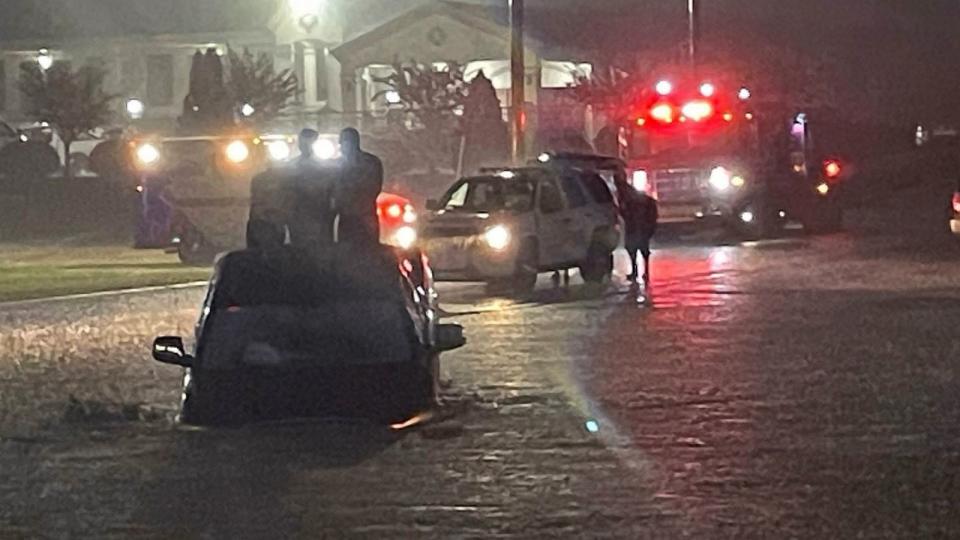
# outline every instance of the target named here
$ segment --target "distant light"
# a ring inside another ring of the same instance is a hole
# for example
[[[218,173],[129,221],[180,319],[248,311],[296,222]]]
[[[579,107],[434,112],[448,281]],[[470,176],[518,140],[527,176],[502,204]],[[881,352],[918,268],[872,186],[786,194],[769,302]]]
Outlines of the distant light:
[[[682,109],[682,114],[686,117],[694,121],[699,122],[705,120],[714,114],[714,109],[712,104],[704,100],[697,100],[685,104]]]
[[[733,187],[739,188],[745,185],[745,179],[741,176],[734,176],[731,180],[730,182]]]
[[[245,103],[241,109],[241,114],[245,117],[250,117],[254,115],[257,110],[249,103]]]
[[[754,118],[754,114],[752,113],[746,113],[745,115],[745,119],[749,121],[752,121]]]
[[[25,134],[21,133],[19,136],[19,140],[24,143],[29,141],[29,137]]]
[[[726,122],[732,122],[734,118],[734,117],[733,113],[727,112],[728,113],[724,113],[723,118]]]
[[[316,157],[321,160],[327,160],[335,158],[337,154],[337,149],[335,144],[331,140],[325,139],[318,139],[313,145],[313,152]]]
[[[823,196],[825,196],[829,194],[830,190],[830,186],[826,183],[820,183],[817,187],[816,189],[819,194]]]
[[[276,161],[280,161],[288,159],[291,154],[291,149],[289,144],[285,141],[271,141],[266,145],[270,158]]]
[[[247,160],[250,154],[250,150],[246,143],[240,140],[235,140],[228,144],[225,151],[226,156],[228,160],[234,163],[241,163]]]
[[[665,80],[661,80],[656,84],[655,89],[658,94],[662,96],[670,95],[673,91],[673,84],[669,81]]]
[[[635,190],[642,192],[646,192],[650,189],[649,182],[649,176],[646,170],[639,169],[633,171],[631,183]]]
[[[637,118],[636,122],[637,126],[642,127],[646,124],[646,119],[642,117],[638,118]]]
[[[516,177],[516,173],[512,171],[508,170],[499,172],[497,176],[504,179],[512,179]]]
[[[824,171],[827,177],[830,178],[837,178],[842,171],[840,164],[834,160],[830,160],[825,163]]]
[[[732,181],[732,175],[730,171],[723,167],[717,167],[712,170],[708,181],[711,187],[718,191],[726,191],[731,187]]]
[[[744,211],[739,216],[742,222],[747,223],[751,223],[754,221],[755,217],[752,211]]]
[[[155,145],[148,143],[142,145],[137,149],[136,154],[137,158],[142,165],[151,165],[157,162],[161,156],[159,149]]]
[[[538,156],[538,161],[542,163],[546,163],[550,161],[551,160],[551,156],[547,153],[543,153]]]
[[[595,433],[599,432],[600,428],[599,423],[594,420],[590,420],[585,423],[586,430],[591,433]]]
[[[674,109],[669,103],[660,103],[653,107],[650,112],[650,116],[656,120],[668,124],[673,122],[675,114]]]
[[[714,84],[708,82],[704,82],[700,87],[700,92],[702,96],[708,98],[713,97],[716,93],[716,88]]]
[[[48,49],[43,48],[38,51],[37,62],[41,70],[45,71],[49,70],[52,66],[54,62],[53,57]]]
[[[398,91],[394,90],[388,90],[384,95],[386,102],[391,105],[396,105],[401,103],[402,101],[401,97]]]
[[[741,101],[745,101],[749,100],[752,96],[751,91],[746,87],[742,87],[738,93],[738,97]]]
[[[136,98],[132,98],[127,101],[126,106],[126,110],[131,119],[141,119],[143,116],[145,111],[145,107],[144,103],[140,100]]]
[[[417,232],[413,227],[407,226],[403,226],[398,229],[394,235],[394,238],[398,246],[404,249],[409,249],[417,242]]]
[[[778,214],[781,219],[784,218],[786,218],[787,215],[785,211],[781,210]]]

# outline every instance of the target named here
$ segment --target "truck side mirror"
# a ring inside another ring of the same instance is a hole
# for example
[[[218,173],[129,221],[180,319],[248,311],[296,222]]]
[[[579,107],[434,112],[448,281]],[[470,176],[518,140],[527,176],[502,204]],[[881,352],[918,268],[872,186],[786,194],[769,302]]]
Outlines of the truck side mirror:
[[[166,336],[156,338],[153,344],[152,355],[155,360],[162,363],[186,367],[192,367],[194,358],[190,355],[186,353],[182,338],[173,336]]]
[[[432,211],[437,211],[441,209],[440,206],[439,201],[435,199],[428,199],[425,206],[427,210]]]
[[[458,324],[440,324],[436,326],[435,337],[435,344],[434,348],[439,352],[445,352],[457,349],[466,345],[466,339],[463,332],[463,327]]]

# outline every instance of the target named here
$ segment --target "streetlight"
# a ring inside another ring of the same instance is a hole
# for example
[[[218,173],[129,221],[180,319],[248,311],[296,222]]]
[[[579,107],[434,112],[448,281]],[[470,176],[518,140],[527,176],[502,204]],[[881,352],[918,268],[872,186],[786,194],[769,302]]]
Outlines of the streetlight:
[[[48,49],[43,48],[38,51],[36,60],[41,70],[45,72],[51,68],[54,62],[53,57]]]
[[[316,27],[319,22],[319,16],[321,9],[322,0],[289,0],[289,5],[295,20],[306,33],[310,33]]]
[[[244,103],[241,109],[241,114],[245,117],[251,117],[256,113],[256,109],[249,103]]]
[[[131,119],[137,120],[142,118],[145,111],[145,107],[144,103],[140,100],[136,98],[132,98],[127,101],[126,106],[126,110]]]

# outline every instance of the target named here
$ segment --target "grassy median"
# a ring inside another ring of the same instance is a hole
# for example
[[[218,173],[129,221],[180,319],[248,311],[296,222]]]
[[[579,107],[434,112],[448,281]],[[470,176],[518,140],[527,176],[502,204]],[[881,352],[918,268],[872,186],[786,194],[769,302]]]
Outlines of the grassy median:
[[[207,280],[210,275],[211,269],[183,266],[175,255],[156,250],[136,250],[122,246],[89,246],[85,247],[54,245],[30,246],[0,245],[0,302],[24,300],[143,287],[169,285]]]

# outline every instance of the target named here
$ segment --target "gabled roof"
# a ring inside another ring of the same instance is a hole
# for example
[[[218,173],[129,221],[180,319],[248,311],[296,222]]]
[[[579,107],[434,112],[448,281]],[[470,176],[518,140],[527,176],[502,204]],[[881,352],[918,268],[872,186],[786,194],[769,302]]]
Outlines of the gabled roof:
[[[433,15],[440,15],[448,17],[481,32],[509,39],[509,28],[498,22],[496,18],[492,16],[495,9],[479,5],[466,4],[457,2],[439,1],[420,5],[391,20],[378,26],[343,44],[332,51],[333,55],[342,61],[357,52],[375,45],[379,42],[396,34],[407,27]]]

